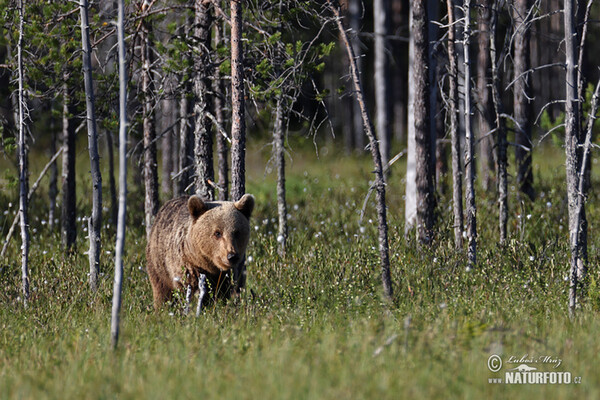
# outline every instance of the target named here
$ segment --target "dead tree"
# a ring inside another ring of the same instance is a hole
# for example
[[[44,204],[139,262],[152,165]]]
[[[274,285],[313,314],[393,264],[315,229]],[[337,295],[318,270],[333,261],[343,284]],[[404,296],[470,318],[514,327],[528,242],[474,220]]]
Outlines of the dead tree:
[[[458,90],[457,83],[458,77],[457,60],[455,50],[455,26],[453,0],[447,0],[448,18],[448,42],[447,47],[449,62],[449,105],[451,146],[453,189],[454,244],[456,249],[461,249],[463,244],[463,213],[462,190],[462,180],[463,176],[462,167],[460,159],[460,139],[458,129]]]
[[[119,73],[119,203],[115,257],[115,269],[111,318],[111,340],[113,351],[117,347],[119,335],[121,300],[123,269],[123,253],[125,241],[126,208],[127,186],[127,68],[127,64],[125,44],[124,13],[124,0],[119,0],[118,5],[118,18],[117,25],[118,43]]]
[[[18,125],[19,177],[19,208],[21,235],[21,262],[23,302],[26,307],[29,299],[29,246],[30,242],[29,233],[28,210],[28,193],[29,189],[28,176],[28,159],[27,138],[25,128],[24,72],[22,54],[23,52],[24,16],[23,1],[19,0],[18,4],[19,22],[19,33],[17,49],[18,91]]]
[[[80,0],[81,23],[83,68],[85,92],[86,96],[86,114],[88,134],[88,146],[90,159],[92,180],[92,214],[89,220],[89,232],[90,246],[88,254],[90,267],[90,271],[89,284],[92,291],[96,291],[99,268],[101,245],[100,236],[102,224],[102,181],[99,162],[98,141],[95,107],[95,101],[93,83],[91,57],[91,50],[89,34],[88,4],[87,0]]]
[[[278,216],[278,234],[277,238],[278,246],[278,251],[281,256],[285,255],[287,239],[288,237],[287,214],[286,192],[285,181],[285,154],[284,143],[285,141],[283,121],[284,121],[283,112],[284,103],[281,95],[279,95],[276,102],[274,127],[273,134],[275,163],[277,171],[277,194]]]
[[[384,293],[390,299],[392,295],[392,288],[389,258],[388,229],[386,212],[385,185],[382,162],[376,137],[375,137],[364,97],[360,73],[358,69],[354,52],[345,29],[343,25],[339,7],[333,0],[327,0],[327,4],[333,13],[337,27],[349,59],[355,96],[361,110],[364,130],[369,142],[369,146],[375,169],[375,179],[374,186],[376,191],[376,195],[378,222],[378,235],[380,262]]]
[[[390,11],[389,0],[374,0],[373,4],[375,43],[375,66],[374,77],[376,105],[377,114],[376,118],[377,124],[377,132],[382,160],[383,165],[387,165],[389,160],[390,151],[391,129],[391,99],[389,87],[391,83],[390,68],[390,64],[387,53],[389,50],[387,36],[389,35],[390,15]]]

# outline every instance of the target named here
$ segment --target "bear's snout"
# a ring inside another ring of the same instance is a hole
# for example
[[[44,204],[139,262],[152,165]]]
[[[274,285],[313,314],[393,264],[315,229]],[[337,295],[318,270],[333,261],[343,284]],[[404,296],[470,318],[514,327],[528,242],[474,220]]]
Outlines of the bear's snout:
[[[227,259],[231,265],[237,264],[240,258],[238,253],[233,252],[229,252],[227,256]]]

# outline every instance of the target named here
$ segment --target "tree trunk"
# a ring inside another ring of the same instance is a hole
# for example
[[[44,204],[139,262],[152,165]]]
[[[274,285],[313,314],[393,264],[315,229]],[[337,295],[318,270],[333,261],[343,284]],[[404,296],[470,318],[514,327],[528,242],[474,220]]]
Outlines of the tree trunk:
[[[405,201],[405,236],[415,227],[417,215],[417,198],[416,175],[416,153],[415,130],[415,87],[414,83],[415,73],[415,32],[410,28],[408,78],[408,107],[407,130],[407,153],[406,176]],[[414,5],[411,3],[409,14],[409,24],[412,29],[413,23],[413,10]]]
[[[285,156],[284,139],[285,141],[284,129],[283,104],[282,95],[279,95],[276,103],[274,129],[273,133],[274,147],[274,155],[277,172],[277,197],[278,219],[278,234],[277,238],[279,254],[283,257],[286,251],[286,246],[288,234],[287,217],[286,189],[285,184]]]
[[[430,244],[433,238],[434,213],[435,205],[434,182],[434,167],[431,161],[432,156],[429,107],[430,107],[429,97],[428,54],[428,28],[427,1],[412,1],[412,19],[411,30],[414,42],[413,68],[414,101],[413,106],[414,118],[415,154],[417,213],[416,223],[417,231],[417,238],[421,244]]]
[[[56,216],[56,207],[58,192],[58,168],[56,160],[51,163],[50,169],[49,186],[49,202],[48,223],[48,227],[50,231],[54,231],[55,222]],[[51,136],[50,153],[54,155],[57,151],[57,134],[55,125],[53,117],[51,123]]]
[[[68,86],[69,73],[65,72],[63,76],[64,81],[62,90],[63,92],[63,146],[64,148],[62,162],[62,196],[61,229],[62,243],[67,253],[73,252],[76,240],[76,192],[75,169],[76,154],[75,143],[75,122],[72,117],[72,109],[69,85]]]
[[[113,135],[111,131],[107,129],[106,133],[108,160],[109,183],[110,201],[110,211],[111,221],[112,225],[116,226],[117,222],[118,208],[116,188],[115,178],[114,173],[114,152]]]
[[[19,18],[19,34],[17,50],[18,88],[18,129],[19,135],[18,140],[19,162],[19,206],[21,237],[22,244],[21,249],[22,284],[23,304],[27,306],[29,298],[29,243],[30,245],[28,214],[28,193],[29,189],[28,174],[28,157],[27,138],[25,130],[25,113],[24,109],[25,105],[24,92],[24,72],[22,54],[23,49],[24,23],[24,18],[23,1],[19,0],[18,4]]]
[[[117,231],[115,254],[115,270],[111,319],[111,339],[113,351],[117,347],[119,335],[121,300],[123,265],[123,254],[125,238],[126,210],[127,184],[127,72],[126,67],[127,65],[125,43],[124,18],[124,0],[119,0],[118,5],[118,20],[117,24],[118,38],[119,70],[119,184],[119,205]]]
[[[583,244],[580,238],[580,231],[584,207],[578,208],[579,188],[579,172],[581,168],[581,162],[579,153],[581,122],[578,103],[580,98],[577,86],[577,45],[576,41],[577,35],[575,12],[575,2],[571,0],[564,0],[564,18],[566,74],[565,79],[566,86],[565,117],[566,178],[568,202],[569,225],[571,256],[570,275],[569,308],[572,315],[577,305],[577,289],[586,271]]]
[[[206,200],[214,200],[214,176],[212,139],[212,122],[207,114],[209,112],[211,103],[209,94],[211,86],[210,66],[211,62],[210,54],[211,48],[211,33],[212,17],[209,9],[203,0],[195,0],[194,38],[198,41],[197,48],[194,58],[194,87],[195,146],[196,193]]]
[[[231,10],[231,76],[232,86],[231,90],[232,102],[232,125],[231,138],[232,142],[231,153],[232,162],[231,171],[231,199],[235,201],[239,200],[245,192],[245,154],[246,150],[244,84],[242,30],[243,26],[242,13],[242,0],[231,0],[230,4]],[[245,286],[246,272],[245,262],[241,262],[238,267],[234,269],[234,281],[235,289],[238,293]]]
[[[466,227],[468,246],[468,258],[470,267],[475,266],[477,259],[477,254],[476,250],[477,244],[476,206],[475,199],[475,175],[474,142],[473,133],[471,127],[471,90],[470,59],[469,47],[470,41],[470,0],[466,0],[463,5],[464,11],[464,33],[463,37],[464,59],[464,64],[465,112],[464,116],[465,136],[465,183]]]
[[[493,154],[493,139],[491,135],[493,123],[489,70],[490,70],[489,36],[491,8],[492,4],[492,0],[481,0],[478,15],[478,27],[479,31],[478,40],[477,87],[479,108],[478,119],[479,123],[480,159],[480,167],[483,190],[486,192],[493,188],[493,178],[495,174],[495,166]]]
[[[516,81],[514,85],[513,99],[514,115],[516,123],[515,139],[516,143],[515,155],[517,166],[517,184],[521,193],[526,194],[532,201],[534,197],[531,153],[532,149],[531,134],[532,127],[531,114],[531,102],[533,98],[529,84],[530,80],[528,70],[530,69],[529,44],[531,17],[530,12],[531,0],[516,0],[513,9],[513,21],[515,27],[514,44],[514,73]]]
[[[454,9],[452,0],[447,0],[448,18],[448,26],[449,24],[448,37],[449,77],[449,107],[450,123],[451,145],[452,168],[453,184],[453,205],[454,227],[454,243],[457,250],[462,248],[463,242],[463,213],[462,190],[462,182],[463,174],[460,159],[460,139],[458,129],[458,77],[457,60],[455,50],[455,28]]]
[[[427,19],[428,41],[427,51],[428,63],[429,116],[430,146],[430,168],[433,174],[432,180],[434,187],[434,194],[435,192],[436,180],[437,176],[436,161],[437,152],[438,126],[437,121],[440,114],[438,108],[438,79],[437,53],[439,26],[435,23],[429,21],[437,21],[439,12],[438,0],[428,0],[426,5],[428,18]]]
[[[140,34],[141,46],[143,113],[144,162],[144,167],[143,171],[144,175],[145,197],[145,225],[147,237],[150,233],[151,227],[155,216],[158,211],[159,205],[156,134],[155,130],[154,111],[154,84],[152,74],[152,66],[154,57],[153,52],[151,36],[151,23],[147,20],[143,20]]]
[[[88,4],[87,0],[80,0],[81,24],[82,42],[83,50],[82,55],[85,92],[86,96],[86,114],[88,134],[88,145],[90,158],[92,182],[92,214],[89,220],[89,232],[90,246],[88,254],[90,267],[90,273],[89,282],[91,290],[95,292],[97,290],[101,245],[100,237],[102,225],[102,181],[99,162],[98,141],[95,108],[95,102],[91,61],[91,50],[89,34]]]
[[[495,118],[495,126],[497,137],[497,155],[498,189],[499,221],[499,241],[501,245],[505,245],[507,241],[508,199],[507,170],[507,142],[505,122],[502,116],[503,108],[501,94],[501,85],[498,68],[498,63],[500,59],[497,54],[496,47],[496,36],[497,30],[499,1],[495,0],[492,10],[490,29],[490,53],[492,80],[492,94]]]
[[[169,98],[161,100],[161,123],[159,131],[162,135],[161,142],[161,160],[162,158],[161,173],[162,177],[161,184],[161,191],[165,199],[166,198],[171,198],[173,185],[172,186],[173,163],[174,131],[173,126],[175,122],[175,103],[172,98]]]
[[[389,52],[387,36],[389,35],[389,19],[390,9],[389,0],[374,0],[373,4],[375,43],[375,62],[374,81],[375,86],[377,133],[382,161],[383,165],[387,165],[389,160],[390,151],[391,129],[391,113],[390,88],[391,80],[388,56],[387,53]]]
[[[335,17],[339,33],[346,49],[351,68],[351,74],[353,81],[354,91],[356,98],[361,110],[364,130],[369,141],[369,146],[375,169],[375,180],[374,185],[376,192],[378,223],[378,235],[381,272],[384,292],[388,299],[392,297],[392,288],[389,257],[388,230],[386,211],[385,188],[385,184],[381,157],[366,106],[360,75],[356,61],[355,55],[342,21],[339,8],[333,4],[333,0],[328,0],[327,2]]]
[[[193,110],[193,103],[187,93],[192,92],[189,83],[184,83],[186,89],[182,95],[179,102],[180,123],[179,130],[179,146],[178,169],[178,191],[175,195],[179,196],[189,191],[189,187],[193,185],[192,176],[192,172],[194,153],[193,155],[194,142],[191,117]]]
[[[224,83],[218,68],[215,68],[215,78],[213,82],[214,100],[214,111],[218,126],[216,136],[217,157],[218,171],[218,199],[224,201],[229,198],[228,157],[228,145],[224,133],[219,130],[224,127],[225,120],[223,110],[225,102],[226,94]],[[216,24],[215,35],[215,43],[217,44],[221,42],[223,28],[218,24]]]
[[[362,71],[362,53],[360,40],[358,35],[361,31],[361,23],[363,11],[363,6],[361,0],[348,0],[348,7],[349,27],[352,33],[350,38],[354,53],[358,57],[354,60],[357,64],[358,71]],[[356,149],[362,153],[365,148],[363,127],[363,123],[360,108],[357,102],[352,102],[352,122],[354,135],[354,139],[353,141]]]

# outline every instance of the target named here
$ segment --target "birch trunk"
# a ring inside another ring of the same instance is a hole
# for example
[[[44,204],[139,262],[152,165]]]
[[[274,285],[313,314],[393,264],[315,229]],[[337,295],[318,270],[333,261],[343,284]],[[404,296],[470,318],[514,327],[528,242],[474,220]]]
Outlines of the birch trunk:
[[[225,202],[229,197],[228,158],[228,147],[224,133],[219,130],[224,127],[224,115],[223,110],[225,102],[225,98],[226,94],[224,86],[224,82],[221,76],[218,68],[215,68],[215,78],[213,82],[214,100],[214,109],[215,117],[219,126],[216,134],[216,138],[218,173],[218,199]],[[215,43],[219,44],[224,36],[222,33],[223,28],[217,23],[215,30]]]
[[[125,238],[126,208],[127,183],[127,80],[125,39],[124,24],[124,0],[119,0],[118,5],[118,19],[117,23],[118,41],[119,69],[119,141],[119,205],[115,257],[115,270],[111,319],[111,340],[113,351],[118,346],[120,318],[123,267],[123,254]]]
[[[339,8],[333,4],[333,0],[327,0],[328,5],[334,14],[339,32],[346,50],[350,64],[354,90],[356,98],[361,110],[361,114],[363,122],[363,127],[369,141],[369,146],[375,169],[375,181],[374,185],[376,192],[378,223],[378,237],[382,280],[384,292],[388,299],[392,297],[392,288],[389,257],[388,230],[386,211],[385,186],[381,157],[367,109],[362,86],[354,52],[343,24]]]
[[[464,11],[464,28],[463,35],[464,65],[465,111],[464,115],[465,137],[465,191],[466,219],[466,228],[468,244],[468,258],[470,267],[476,266],[477,258],[477,234],[475,192],[475,172],[474,149],[474,142],[473,133],[471,127],[471,98],[470,94],[471,90],[470,59],[469,47],[470,41],[470,0],[466,0],[463,5]]]
[[[415,137],[415,120],[414,115],[415,109],[414,105],[415,99],[415,85],[410,83],[414,82],[415,68],[414,57],[415,59],[415,36],[414,31],[410,28],[408,77],[408,106],[407,129],[407,154],[406,177],[405,200],[405,236],[415,227],[417,215],[417,198],[416,175],[416,163],[415,150],[416,146]],[[409,25],[413,27],[413,4],[411,4],[409,11]]]
[[[74,251],[77,231],[76,226],[76,192],[75,169],[76,154],[75,143],[75,122],[72,118],[71,112],[72,108],[70,94],[70,90],[68,85],[69,73],[65,72],[63,76],[64,81],[62,90],[63,94],[63,115],[62,119],[63,139],[62,178],[62,199],[61,222],[61,234],[63,246],[68,254]]]
[[[493,112],[491,99],[490,61],[490,54],[489,50],[490,38],[490,21],[492,0],[483,0],[479,2],[478,23],[479,34],[478,37],[477,87],[479,108],[479,116],[480,166],[480,170],[483,190],[487,192],[493,188],[493,178],[495,174],[495,166],[493,154],[493,140],[491,134],[493,123]]]
[[[449,104],[452,164],[453,190],[454,243],[457,250],[462,248],[463,244],[463,216],[462,185],[463,173],[460,158],[460,139],[458,129],[458,91],[457,82],[458,78],[457,61],[455,50],[455,28],[454,9],[452,0],[447,0],[448,18],[449,29],[448,35],[449,79]]]
[[[285,139],[283,123],[283,104],[282,95],[278,95],[275,112],[275,119],[273,135],[274,145],[274,154],[277,172],[277,197],[278,219],[278,234],[277,238],[278,246],[278,251],[281,256],[285,256],[287,239],[288,235],[287,216],[286,190],[285,183],[285,154],[284,141]]]
[[[92,180],[92,214],[89,220],[89,232],[90,246],[88,254],[90,267],[90,273],[89,282],[91,290],[97,291],[101,245],[100,239],[102,223],[102,181],[99,162],[98,141],[97,128],[95,110],[95,102],[91,61],[91,50],[89,32],[88,4],[87,0],[80,0],[81,23],[83,68],[85,92],[86,96],[86,114],[88,134],[88,146],[90,159]]]
[[[373,4],[375,43],[375,67],[374,76],[376,107],[377,134],[379,141],[379,146],[383,165],[387,165],[389,160],[390,150],[391,128],[390,120],[391,116],[390,86],[391,82],[389,62],[387,54],[389,50],[387,37],[389,34],[389,17],[390,9],[389,0],[374,0]]]
[[[210,65],[211,37],[210,33],[212,22],[212,17],[207,5],[201,0],[195,0],[194,36],[197,41],[197,51],[194,58],[194,104],[195,130],[194,134],[195,142],[196,193],[206,200],[214,200],[214,173],[212,149],[212,122],[207,115],[210,109],[210,100],[209,96],[210,86]]]
[[[30,245],[28,214],[28,193],[29,189],[28,174],[28,153],[25,128],[25,113],[24,109],[25,105],[24,92],[24,72],[22,54],[23,50],[24,20],[23,0],[19,0],[18,4],[19,20],[19,34],[17,50],[18,88],[18,129],[19,135],[18,140],[19,162],[19,206],[21,238],[21,264],[23,304],[27,306],[29,298],[29,243]]]
[[[155,216],[158,211],[159,205],[158,173],[157,168],[157,155],[156,136],[154,114],[154,83],[152,75],[153,60],[154,58],[151,37],[151,23],[147,20],[143,20],[140,33],[141,47],[142,79],[143,113],[144,162],[144,166],[143,170],[144,176],[145,198],[145,225],[147,237],[150,233],[151,227]]]
[[[239,200],[245,192],[245,157],[246,147],[244,85],[242,29],[243,29],[242,8],[242,0],[231,0],[230,4],[231,10],[231,78],[232,84],[231,93],[232,99],[232,125],[231,138],[232,142],[231,153],[232,162],[231,171],[231,199],[235,201]],[[234,269],[234,278],[235,291],[239,292],[245,286],[246,274],[245,260],[238,267]]]
[[[192,170],[194,156],[193,152],[194,142],[191,117],[193,110],[193,101],[187,96],[192,90],[188,83],[183,86],[186,87],[179,102],[179,115],[180,119],[179,134],[178,179],[178,189],[177,196],[185,194],[193,184],[192,177]]]

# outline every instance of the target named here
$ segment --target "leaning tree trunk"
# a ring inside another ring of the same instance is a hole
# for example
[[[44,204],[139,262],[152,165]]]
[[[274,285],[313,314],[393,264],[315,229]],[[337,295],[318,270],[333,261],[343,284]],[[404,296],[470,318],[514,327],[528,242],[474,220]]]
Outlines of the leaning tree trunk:
[[[378,223],[378,235],[381,272],[384,292],[387,297],[391,299],[392,293],[392,288],[389,257],[388,229],[386,212],[385,185],[382,162],[379,150],[367,109],[362,86],[354,52],[343,24],[338,6],[334,5],[333,0],[326,0],[335,17],[339,33],[345,47],[350,64],[355,96],[360,107],[363,121],[363,127],[369,141],[369,146],[375,169],[375,180],[374,185],[376,192]]]
[[[435,169],[431,161],[432,154],[431,141],[429,107],[428,50],[428,28],[427,1],[412,1],[412,19],[411,30],[414,37],[413,73],[414,97],[413,109],[414,114],[416,183],[417,213],[416,225],[417,229],[417,238],[421,244],[430,244],[433,238],[434,212],[435,207],[434,180]]]
[[[503,111],[498,64],[500,57],[498,57],[496,49],[496,36],[497,30],[499,1],[494,1],[491,18],[490,29],[490,55],[492,79],[492,95],[495,118],[495,126],[497,137],[497,162],[498,184],[499,227],[500,236],[499,241],[502,246],[507,243],[508,199],[507,170],[507,140],[505,122],[502,116]]]
[[[516,126],[515,136],[516,142],[515,156],[517,165],[517,183],[520,192],[526,195],[533,201],[534,196],[532,166],[532,146],[531,135],[532,131],[531,110],[531,102],[533,98],[530,86],[530,74],[526,71],[530,69],[529,45],[530,41],[530,29],[531,19],[530,12],[531,0],[515,0],[513,12],[513,19],[515,28],[514,45],[514,71],[515,79],[513,103]]]
[[[460,157],[460,139],[458,129],[458,89],[457,85],[458,77],[457,60],[455,50],[455,27],[453,0],[447,0],[448,18],[448,23],[449,27],[448,34],[449,82],[449,107],[450,123],[453,189],[454,243],[457,250],[462,248],[463,244],[463,213],[462,190],[462,181],[463,175]]]
[[[23,48],[23,33],[24,18],[23,1],[19,0],[18,4],[19,18],[19,34],[17,50],[18,88],[18,128],[19,136],[18,140],[19,160],[19,206],[21,237],[22,242],[21,249],[22,284],[23,302],[26,307],[29,299],[29,247],[30,241],[29,234],[28,211],[28,153],[25,128],[24,112],[24,73],[22,56]]]
[[[62,90],[63,94],[63,110],[62,117],[63,141],[62,176],[62,199],[61,222],[61,229],[62,243],[67,253],[73,252],[76,240],[76,201],[75,160],[76,156],[75,141],[75,122],[71,114],[73,108],[71,104],[70,91],[68,81],[69,77],[69,73],[65,72],[63,76],[64,81]]]
[[[90,246],[88,254],[90,267],[90,271],[89,284],[92,291],[97,291],[101,245],[100,237],[102,224],[102,181],[99,162],[98,139],[95,110],[95,103],[92,72],[91,57],[91,50],[89,34],[88,4],[87,0],[80,0],[81,23],[83,68],[85,92],[86,96],[86,114],[88,134],[88,145],[90,158],[92,181],[92,214],[89,220],[89,232]]]
[[[155,216],[158,211],[159,205],[158,173],[157,168],[157,152],[154,113],[155,92],[152,74],[153,60],[154,59],[151,37],[151,26],[150,21],[145,19],[142,23],[142,28],[140,34],[141,46],[143,113],[144,162],[145,212],[145,225],[147,237],[150,233],[151,227]]]
[[[242,11],[242,0],[231,0],[230,4],[231,10],[231,77],[232,85],[231,89],[232,103],[232,117],[231,138],[232,142],[231,153],[232,162],[231,171],[231,197],[233,201],[239,200],[245,192],[245,157],[246,149],[244,83],[242,30],[243,26]],[[238,267],[234,269],[234,280],[235,290],[239,292],[245,285],[246,273],[245,262],[242,262]]]
[[[575,12],[575,2],[571,0],[564,0],[564,20],[566,68],[565,134],[566,166],[566,176],[568,203],[569,227],[571,255],[570,276],[569,307],[571,314],[575,311],[577,303],[577,289],[586,271],[583,243],[580,239],[580,230],[582,226],[582,215],[585,211],[584,206],[578,208],[579,188],[579,172],[582,166],[579,155],[580,137],[581,122],[578,103],[580,98],[577,83],[577,43],[575,42],[577,35]]]
[[[390,64],[387,54],[389,50],[387,44],[388,44],[390,9],[389,0],[374,0],[373,7],[375,34],[375,64],[374,79],[375,87],[377,132],[382,160],[383,165],[387,165],[389,160],[390,152],[391,126],[390,120],[391,116],[390,85],[391,81],[390,70]]]
[[[480,160],[480,171],[482,179],[482,188],[486,192],[493,188],[493,179],[495,168],[493,153],[493,140],[491,134],[493,122],[489,72],[490,68],[489,37],[491,9],[492,4],[492,0],[482,0],[479,4],[480,6],[478,14],[478,27],[479,31],[478,38],[477,86],[479,109],[479,132],[480,150],[479,154]]]
[[[464,115],[465,137],[465,183],[466,227],[468,246],[468,261],[471,268],[476,264],[477,256],[476,248],[477,244],[476,206],[475,199],[475,172],[474,149],[474,142],[473,133],[471,127],[471,96],[470,55],[469,51],[470,37],[470,0],[464,1],[464,26],[463,37],[464,59],[465,114]]]
[[[208,5],[203,0],[195,0],[195,9],[194,34],[198,47],[194,57],[194,81],[193,88],[194,92],[195,140],[195,149],[196,193],[207,200],[214,200],[214,175],[212,141],[212,122],[208,116],[211,104],[209,94],[211,86],[210,68],[211,60],[210,56],[211,46],[211,33],[212,17]]]
[[[111,340],[113,351],[117,347],[119,335],[123,265],[123,253],[125,241],[126,208],[127,186],[127,72],[126,67],[127,65],[125,43],[124,18],[124,0],[119,0],[118,7],[118,20],[117,24],[118,40],[119,70],[119,187],[119,203],[115,257],[115,270],[111,319]]]

